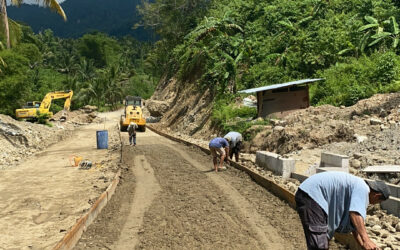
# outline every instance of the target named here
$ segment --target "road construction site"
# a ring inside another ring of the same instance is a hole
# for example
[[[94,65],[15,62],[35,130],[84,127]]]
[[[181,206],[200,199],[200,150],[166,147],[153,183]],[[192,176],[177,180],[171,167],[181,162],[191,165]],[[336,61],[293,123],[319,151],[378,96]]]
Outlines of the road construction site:
[[[52,249],[88,210],[111,182],[118,169],[122,170],[121,181],[112,200],[106,206],[93,224],[87,228],[76,248],[81,249],[130,249],[134,246],[138,248],[213,248],[300,249],[305,247],[301,224],[295,211],[286,203],[252,181],[248,175],[231,167],[217,174],[212,171],[211,157],[201,151],[167,139],[149,130],[138,134],[137,139],[138,147],[129,146],[127,133],[122,133],[122,164],[120,148],[121,143],[117,124],[121,111],[100,114],[100,122],[76,127],[67,138],[51,145],[37,153],[19,160],[17,164],[9,167],[4,167],[0,176],[1,232],[0,245],[2,249]],[[109,134],[109,150],[96,150],[96,131],[107,129]],[[72,166],[70,158],[78,155],[94,162],[93,168],[86,170]]]
[[[152,132],[138,133],[138,146],[134,147],[127,145],[123,147],[123,163],[124,171],[120,186],[111,201],[111,206],[107,206],[94,224],[90,226],[77,245],[77,249],[131,249],[135,247],[148,249],[165,248],[175,249],[212,248],[224,249],[228,248],[245,249],[301,249],[305,247],[301,224],[296,213],[284,202],[253,182],[246,174],[231,167],[226,171],[217,174],[213,171],[210,157],[201,151],[164,138]],[[127,134],[123,134],[122,140],[128,142]]]
[[[2,152],[7,154],[7,158],[1,166],[0,183],[0,230],[2,237],[0,237],[0,249],[52,249],[65,233],[87,211],[109,184],[117,170],[120,157],[119,147],[120,143],[117,122],[119,118],[119,112],[99,114],[98,122],[73,128],[73,123],[60,125],[50,128],[43,125],[14,121],[10,118],[2,117],[1,121],[3,131],[1,139],[2,143],[1,147],[7,149]],[[96,130],[108,129],[109,133],[109,150],[96,150]],[[83,170],[73,166],[70,161],[73,156],[80,156],[91,161],[95,164],[90,170]],[[9,159],[15,159],[11,163]],[[25,156],[20,153],[25,152]]]
[[[117,124],[122,111],[108,113],[98,114],[91,124],[73,122],[55,126],[49,130],[58,135],[60,141],[55,141],[28,156],[19,158],[12,164],[3,164],[0,177],[0,216],[1,220],[0,227],[3,237],[0,238],[0,249],[52,249],[69,235],[83,216],[88,213],[112,182],[117,172],[121,170],[120,182],[114,194],[91,225],[83,228],[83,233],[74,249],[122,249],[161,248],[184,249],[192,248],[279,249],[306,249],[302,227],[297,214],[289,204],[258,184],[244,172],[231,166],[223,172],[215,173],[212,169],[211,157],[199,148],[172,141],[149,130],[137,133],[137,147],[129,146],[127,133],[120,133]],[[108,130],[109,150],[96,150],[96,130]],[[91,169],[82,169],[72,166],[71,160],[72,156],[80,156],[94,163]],[[32,127],[22,122],[13,123],[3,118],[2,123],[15,130],[19,126],[21,131]],[[22,140],[15,140],[13,145],[17,148],[29,148],[30,139]],[[332,240],[330,249],[345,249],[345,247]],[[396,249],[396,244],[387,243],[392,245],[391,249]],[[8,142],[12,134],[8,133]],[[288,185],[293,182],[281,182]]]

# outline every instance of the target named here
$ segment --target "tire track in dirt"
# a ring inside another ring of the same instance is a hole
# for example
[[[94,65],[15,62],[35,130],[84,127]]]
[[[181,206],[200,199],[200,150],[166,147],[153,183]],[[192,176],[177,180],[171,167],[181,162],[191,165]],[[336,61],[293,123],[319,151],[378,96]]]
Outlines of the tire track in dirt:
[[[134,194],[134,198],[132,203],[130,212],[128,216],[129,220],[125,224],[119,237],[119,239],[116,243],[112,248],[113,249],[121,250],[134,248],[137,244],[138,240],[137,235],[141,227],[143,222],[143,218],[146,211],[159,191],[160,191],[159,185],[154,175],[154,171],[146,159],[144,155],[136,155],[134,161],[134,170],[133,168],[134,175],[137,181]]]
[[[227,182],[218,175],[212,172],[209,177],[218,188],[220,190],[229,197],[229,198],[238,209],[242,217],[246,219],[252,230],[256,233],[256,238],[260,241],[261,247],[269,249],[285,249],[283,240],[275,228],[265,221],[245,198],[234,188]],[[203,171],[208,169],[205,165],[200,163],[181,150],[177,150],[170,145],[166,145],[177,152],[186,160],[193,166],[198,169]]]
[[[212,166],[211,158],[199,150],[173,142],[148,131],[138,134],[138,147],[123,146],[123,161],[126,166],[123,172],[121,183],[112,199],[95,222],[83,235],[76,249],[116,249],[118,242],[124,242],[125,249],[275,249],[303,249],[305,245],[301,225],[293,210],[283,202],[256,184],[246,175],[234,169],[223,172],[217,174],[210,170]],[[131,217],[132,211],[138,207],[134,203],[136,190],[139,186],[139,177],[136,172],[138,167],[144,170],[141,158],[145,159],[154,171],[154,175],[159,185],[160,190],[145,211],[142,224],[138,226],[139,219]],[[279,212],[273,212],[277,207]],[[123,140],[127,139],[124,133]]]

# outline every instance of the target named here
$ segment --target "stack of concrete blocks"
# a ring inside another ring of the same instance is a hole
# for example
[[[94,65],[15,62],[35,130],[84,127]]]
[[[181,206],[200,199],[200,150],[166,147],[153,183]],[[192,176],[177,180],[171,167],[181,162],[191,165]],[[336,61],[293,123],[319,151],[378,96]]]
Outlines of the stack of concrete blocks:
[[[398,217],[400,217],[400,186],[386,183],[390,189],[391,195],[389,199],[381,203],[381,205],[382,209],[386,209],[389,214],[392,214]]]
[[[349,157],[345,155],[333,154],[334,153],[324,152],[322,154],[321,152],[321,157],[320,166],[316,169],[316,173],[319,173],[328,171],[332,171],[349,172]]]
[[[278,154],[266,151],[257,151],[256,154],[256,164],[261,167],[267,170],[269,170],[273,172],[278,175],[282,176],[284,178],[289,178],[291,177],[291,173],[295,171],[295,160],[291,158],[284,158]]]

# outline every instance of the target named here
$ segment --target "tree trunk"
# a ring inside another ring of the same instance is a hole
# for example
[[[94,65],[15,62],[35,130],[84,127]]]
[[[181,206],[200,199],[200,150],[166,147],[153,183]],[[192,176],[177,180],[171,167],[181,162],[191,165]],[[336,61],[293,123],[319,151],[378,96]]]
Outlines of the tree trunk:
[[[6,7],[6,0],[1,0],[1,14],[2,14],[4,19],[5,33],[7,44],[7,49],[10,49],[11,45],[10,44],[10,39],[9,26],[7,14]]]

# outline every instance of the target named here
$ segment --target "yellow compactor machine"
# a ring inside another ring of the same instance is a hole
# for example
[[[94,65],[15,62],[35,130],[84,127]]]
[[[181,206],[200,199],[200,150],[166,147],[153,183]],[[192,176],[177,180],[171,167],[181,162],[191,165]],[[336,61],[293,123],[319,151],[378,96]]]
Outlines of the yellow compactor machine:
[[[73,95],[73,91],[71,90],[67,90],[69,91],[59,91],[51,92],[47,93],[43,100],[41,102],[35,101],[31,102],[27,102],[26,106],[25,106],[21,109],[17,109],[16,112],[16,117],[20,119],[37,119],[39,113],[42,114],[48,114],[51,118],[53,114],[54,113],[50,112],[50,108],[52,101],[52,100],[59,99],[66,99],[64,103],[64,110],[69,110],[71,105],[71,100]]]
[[[125,99],[125,106],[124,113],[121,117],[120,124],[120,130],[122,131],[126,131],[128,126],[131,122],[135,122],[138,126],[138,129],[143,132],[146,130],[146,120],[143,115],[142,108],[142,101],[141,97],[135,96],[127,96]]]

